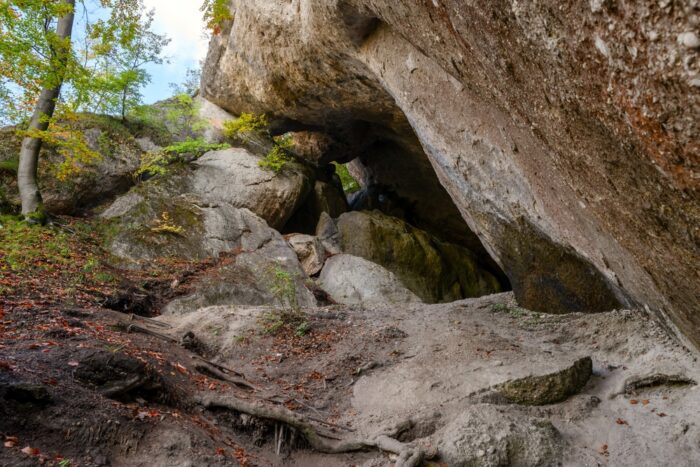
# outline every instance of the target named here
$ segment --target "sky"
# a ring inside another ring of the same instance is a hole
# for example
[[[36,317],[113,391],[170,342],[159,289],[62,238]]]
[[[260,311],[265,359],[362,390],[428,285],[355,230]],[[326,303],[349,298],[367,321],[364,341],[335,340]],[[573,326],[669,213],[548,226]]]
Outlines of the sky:
[[[172,92],[168,83],[181,83],[184,79],[187,68],[197,68],[206,55],[208,43],[200,10],[201,0],[143,0],[148,9],[155,9],[154,31],[160,34],[166,34],[171,40],[164,54],[170,58],[170,64],[148,66],[148,71],[151,75],[152,81],[145,89],[143,94],[145,103],[149,104],[171,96]]]

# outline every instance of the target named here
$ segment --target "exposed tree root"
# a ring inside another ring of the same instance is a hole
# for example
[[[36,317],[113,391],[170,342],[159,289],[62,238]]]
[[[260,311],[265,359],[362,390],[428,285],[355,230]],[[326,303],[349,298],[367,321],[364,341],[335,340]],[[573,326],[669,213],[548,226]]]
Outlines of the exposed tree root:
[[[269,406],[257,401],[247,401],[229,395],[213,394],[201,394],[195,399],[206,408],[224,408],[247,414],[256,417],[278,422],[300,432],[312,448],[317,451],[330,454],[336,454],[371,449],[377,449],[398,455],[395,467],[416,467],[426,458],[434,457],[435,453],[426,453],[422,447],[410,444],[403,443],[392,437],[401,430],[397,428],[395,433],[384,433],[368,439],[332,439],[330,435],[323,434],[320,430],[309,423],[306,418],[282,406]],[[276,437],[276,451],[280,452],[283,432]]]
[[[220,371],[215,367],[203,362],[195,365],[195,369],[200,373],[206,376],[214,378],[223,381],[228,382],[240,387],[250,390],[258,390],[258,388],[254,386],[243,378],[229,376]]]
[[[130,324],[126,326],[126,332],[129,333],[133,332],[137,332],[150,335],[172,343],[177,343],[178,341],[166,335],[161,333],[144,327],[139,325],[134,324]]]

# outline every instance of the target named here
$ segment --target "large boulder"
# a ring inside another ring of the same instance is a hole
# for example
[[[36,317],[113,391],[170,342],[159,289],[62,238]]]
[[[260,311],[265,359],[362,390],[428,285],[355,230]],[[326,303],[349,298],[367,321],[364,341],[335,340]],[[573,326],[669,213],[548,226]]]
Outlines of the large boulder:
[[[135,261],[152,259],[157,257],[174,256],[185,259],[201,259],[237,248],[253,250],[261,246],[277,233],[267,225],[282,226],[294,211],[310,185],[304,174],[289,167],[277,175],[258,166],[260,158],[244,149],[236,148],[208,153],[190,164],[177,163],[167,167],[167,172],[142,183],[117,200],[101,215],[105,218],[115,219],[116,224],[110,246],[112,253],[119,257]]]
[[[111,117],[91,114],[78,114],[76,120],[69,123],[73,129],[82,133],[84,142],[89,150],[94,151],[97,157],[76,164],[68,177],[64,179],[59,173],[59,167],[65,160],[58,147],[44,142],[39,158],[39,182],[45,207],[52,213],[61,214],[73,214],[80,210],[94,207],[128,190],[134,183],[133,175],[140,165],[142,150],[134,136],[120,120]],[[16,180],[16,166],[21,145],[21,137],[16,134],[18,128],[14,127],[0,128],[0,205],[4,204],[6,210],[17,210],[20,203]]]
[[[231,148],[206,154],[194,162],[195,169],[191,179],[191,191],[199,194],[209,203],[225,202],[239,208],[247,208],[262,218],[272,227],[278,229],[283,227],[305,198],[312,186],[308,173],[299,165],[290,162],[279,174],[259,167],[260,158],[244,148]]]
[[[192,285],[192,293],[174,300],[165,307],[162,312],[167,315],[181,315],[190,313],[204,307],[215,306],[232,306],[236,305],[257,306],[261,305],[295,309],[316,306],[317,302],[307,285],[309,278],[301,266],[294,252],[277,232],[272,230],[270,238],[260,247],[237,254],[233,260],[223,262],[205,276],[196,280]]]
[[[288,2],[283,0],[232,1],[235,17],[213,38],[203,72],[202,95],[231,112],[266,112],[272,121],[308,128],[324,128],[338,142],[352,143],[358,157],[377,144],[394,144],[400,157],[426,158],[460,213],[509,278],[520,304],[539,311],[602,311],[621,305],[647,305],[653,313],[669,317],[696,345],[700,345],[700,299],[697,274],[700,215],[697,117],[700,107],[697,40],[697,2],[618,1],[464,1],[357,0]],[[365,160],[377,178],[388,172]],[[409,165],[426,167],[423,160]]]
[[[379,265],[356,256],[342,254],[334,256],[327,260],[319,278],[318,284],[336,302],[348,305],[361,305],[366,306],[420,302],[419,298],[402,284],[400,280],[390,271]]]
[[[416,228],[397,218],[388,216],[378,211],[370,212],[350,212],[342,215],[337,219],[338,236],[341,248],[344,253],[361,257],[378,264],[393,272],[405,286],[427,302],[443,302],[496,293],[501,290],[499,283],[495,276],[481,266],[472,252],[460,246],[444,242]]]
[[[118,199],[101,214],[103,218],[111,221],[111,237],[108,241],[110,252],[131,267],[141,267],[145,263],[161,258],[174,258],[187,261],[196,261],[229,253],[232,259],[218,262],[210,273],[193,281],[191,293],[170,303],[164,311],[173,314],[181,314],[211,305],[249,305],[314,306],[316,302],[313,295],[306,287],[307,276],[290,246],[261,216],[278,225],[283,224],[301,199],[307,182],[303,174],[290,167],[278,175],[258,167],[259,158],[243,148],[208,153],[190,164],[176,163],[166,167],[166,173],[143,182]]]

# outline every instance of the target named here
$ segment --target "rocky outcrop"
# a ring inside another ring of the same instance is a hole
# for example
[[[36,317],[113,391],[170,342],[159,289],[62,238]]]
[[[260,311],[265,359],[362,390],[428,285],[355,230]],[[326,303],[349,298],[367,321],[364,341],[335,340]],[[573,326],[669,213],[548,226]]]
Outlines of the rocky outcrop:
[[[400,280],[391,272],[379,265],[356,256],[341,254],[327,260],[319,279],[319,285],[336,302],[348,305],[356,305],[371,306],[403,303],[420,302],[419,298],[402,284]]]
[[[185,259],[202,259],[236,248],[255,250],[279,234],[269,227],[283,225],[303,198],[308,185],[305,175],[290,168],[279,174],[264,170],[257,165],[260,158],[244,149],[237,148],[208,153],[191,164],[175,164],[167,167],[167,173],[144,182],[116,201],[101,215],[105,218],[116,219],[115,235],[111,242],[111,252],[117,256],[135,261],[152,259],[157,257],[174,256]]]
[[[497,278],[479,265],[476,256],[466,248],[443,242],[423,231],[412,226],[397,218],[384,215],[378,211],[371,212],[352,212],[344,214],[337,219],[338,239],[340,247],[344,253],[361,257],[385,267],[396,275],[405,286],[427,302],[445,302],[495,293],[501,290]]]
[[[128,266],[139,267],[150,261],[163,258],[174,258],[187,261],[201,260],[226,254],[227,258],[219,261],[206,277],[196,278],[191,285],[192,293],[168,303],[164,313],[181,314],[211,305],[272,305],[285,307],[316,306],[314,295],[306,288],[307,277],[290,245],[266,221],[278,226],[284,224],[302,199],[309,184],[304,173],[288,166],[279,174],[258,167],[259,157],[242,148],[209,152],[190,164],[175,163],[165,167],[165,173],[143,182],[118,199],[101,216],[113,222],[109,248],[113,255],[125,261]]]
[[[645,0],[633,4],[581,0],[567,6],[552,0],[538,2],[449,0],[429,2],[374,0],[317,0],[244,2],[234,1],[235,18],[212,42],[203,75],[203,96],[230,111],[267,112],[280,130],[287,126],[320,128],[359,155],[378,144],[392,144],[405,157],[426,157],[459,212],[509,278],[520,304],[541,311],[601,311],[622,304],[647,305],[661,316],[669,316],[694,343],[700,343],[700,323],[697,268],[700,209],[698,182],[698,50],[685,34],[694,31],[697,5]],[[379,150],[371,158],[384,157]]]
[[[194,162],[195,168],[191,183],[193,192],[198,193],[210,204],[225,202],[239,208],[247,208],[262,218],[273,228],[280,229],[294,213],[310,189],[311,185],[308,175],[301,166],[290,164],[280,174],[259,167],[260,157],[242,148],[232,148],[206,154]]]
[[[270,306],[282,308],[314,307],[317,303],[313,294],[307,287],[308,276],[302,268],[294,252],[277,232],[273,232],[267,242],[258,248],[238,253],[232,259],[222,261],[207,275],[196,280],[192,285],[192,293],[171,301],[163,310],[164,315],[179,315],[188,314],[204,307],[245,305],[250,306]]]

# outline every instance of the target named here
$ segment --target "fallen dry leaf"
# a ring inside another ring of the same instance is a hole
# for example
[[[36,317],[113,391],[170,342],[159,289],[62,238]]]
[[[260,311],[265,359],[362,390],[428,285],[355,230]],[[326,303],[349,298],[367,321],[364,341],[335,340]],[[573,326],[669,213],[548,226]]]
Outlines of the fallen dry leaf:
[[[23,452],[23,453],[31,456],[38,456],[40,453],[39,449],[30,447],[31,446],[27,446],[20,451]]]
[[[631,399],[633,400],[630,400],[630,404],[635,405],[639,403],[639,401],[635,399]]]
[[[15,446],[18,442],[18,438],[13,436],[6,436],[5,439],[4,447],[9,448],[11,448]]]

